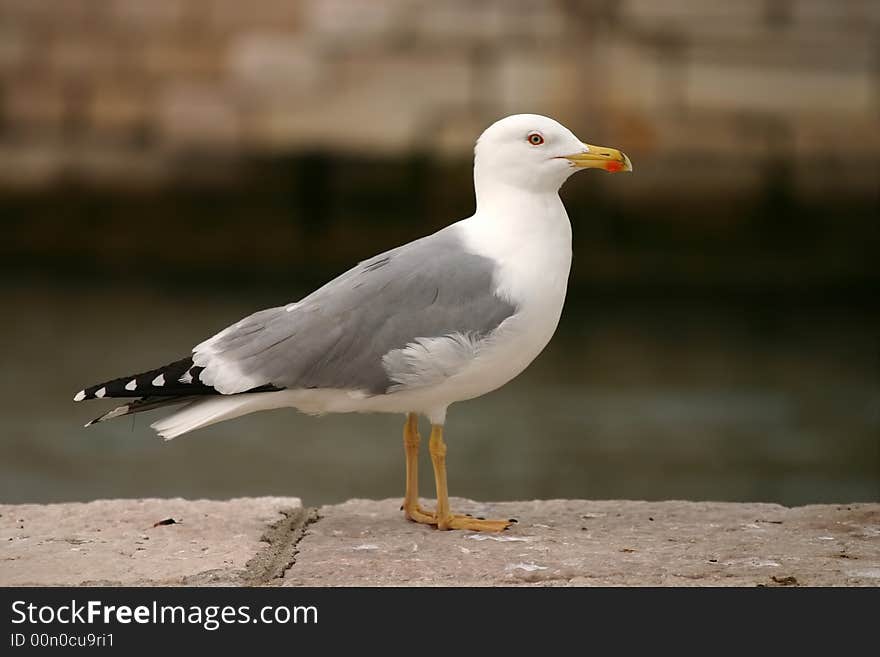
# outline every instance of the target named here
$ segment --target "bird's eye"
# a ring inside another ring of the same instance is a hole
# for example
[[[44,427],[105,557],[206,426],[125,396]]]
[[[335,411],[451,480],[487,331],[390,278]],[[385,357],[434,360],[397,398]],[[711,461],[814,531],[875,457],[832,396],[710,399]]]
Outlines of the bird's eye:
[[[541,134],[537,132],[531,132],[527,137],[528,142],[532,145],[537,146],[543,144],[545,140]]]

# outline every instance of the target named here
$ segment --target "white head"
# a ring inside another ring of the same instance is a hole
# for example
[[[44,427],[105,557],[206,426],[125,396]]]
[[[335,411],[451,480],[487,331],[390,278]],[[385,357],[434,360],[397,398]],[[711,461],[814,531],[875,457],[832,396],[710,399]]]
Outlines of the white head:
[[[582,142],[568,129],[553,119],[536,114],[520,114],[506,117],[496,122],[484,131],[477,141],[475,151],[474,177],[478,195],[481,187],[499,184],[537,192],[557,192],[565,180],[577,170],[585,168],[600,168],[612,172],[633,170],[627,155],[615,149],[593,146]]]

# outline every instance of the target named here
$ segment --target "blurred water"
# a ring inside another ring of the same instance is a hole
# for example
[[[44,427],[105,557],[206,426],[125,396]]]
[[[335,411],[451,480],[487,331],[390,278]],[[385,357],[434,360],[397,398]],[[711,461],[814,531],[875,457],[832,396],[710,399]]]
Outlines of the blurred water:
[[[452,407],[447,426],[450,489],[453,494],[487,500],[567,497],[776,501],[787,504],[880,500],[880,320],[877,315],[840,306],[791,307],[737,303],[602,302],[572,293],[559,331],[548,348],[523,376],[496,393]],[[70,397],[85,384],[150,368],[182,356],[199,340],[251,311],[297,298],[275,292],[169,290],[108,285],[99,289],[54,283],[4,283],[0,289],[4,320],[0,325],[3,373],[0,383],[0,502],[83,500],[101,497],[295,495],[312,505],[359,497],[403,495],[402,417],[349,415],[312,418],[287,410],[261,413],[208,428],[165,444],[147,426],[161,411],[83,429],[81,425],[113,403],[74,404]],[[422,456],[422,494],[431,497],[433,484],[427,455]]]

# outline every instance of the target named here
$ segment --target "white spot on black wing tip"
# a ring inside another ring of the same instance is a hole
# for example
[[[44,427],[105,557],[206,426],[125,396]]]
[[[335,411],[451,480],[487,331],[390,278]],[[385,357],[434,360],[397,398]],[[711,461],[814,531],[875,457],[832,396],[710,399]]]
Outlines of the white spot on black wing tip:
[[[82,390],[77,393],[76,394],[73,399],[75,402],[79,402],[85,399],[86,395],[85,394],[85,390]]]
[[[137,379],[133,379],[125,385],[125,390],[132,391],[136,390],[137,386]]]
[[[164,372],[153,379],[152,384],[152,385],[156,387],[160,387],[165,385],[165,381]]]
[[[103,398],[106,394],[106,388],[102,387],[94,393],[95,398]]]

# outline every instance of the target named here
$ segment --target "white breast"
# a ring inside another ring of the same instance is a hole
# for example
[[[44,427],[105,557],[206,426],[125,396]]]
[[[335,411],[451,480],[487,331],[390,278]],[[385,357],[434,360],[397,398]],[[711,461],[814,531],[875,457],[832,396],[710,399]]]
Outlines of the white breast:
[[[479,213],[459,224],[468,249],[492,259],[498,263],[496,278],[497,294],[508,299],[517,306],[518,312],[500,325],[492,339],[470,366],[454,377],[457,388],[465,399],[483,394],[506,383],[524,370],[546,346],[557,327],[564,303],[571,262],[571,227],[567,214],[557,194],[519,199],[509,213],[495,206],[491,212]]]

